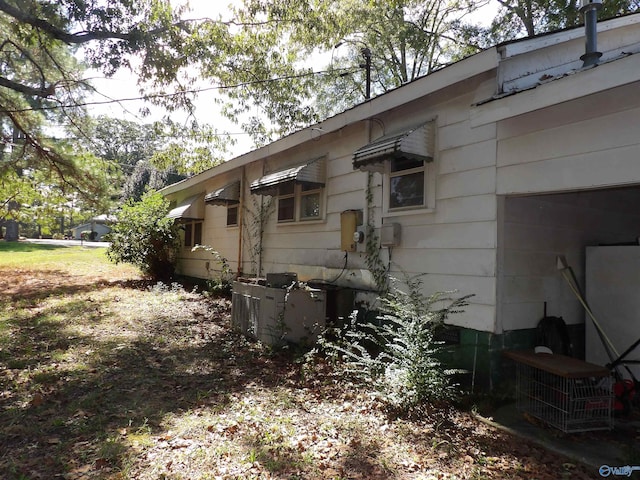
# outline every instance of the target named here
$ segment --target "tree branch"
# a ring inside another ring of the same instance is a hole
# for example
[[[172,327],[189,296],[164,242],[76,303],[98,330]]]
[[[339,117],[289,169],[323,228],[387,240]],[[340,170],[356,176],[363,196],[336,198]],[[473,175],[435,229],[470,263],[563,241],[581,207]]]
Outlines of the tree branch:
[[[52,84],[46,87],[41,87],[39,88],[33,87],[16,82],[1,76],[0,77],[0,86],[8,88],[17,92],[32,96],[44,98],[51,96],[55,93],[55,85]]]
[[[22,23],[30,25],[45,32],[52,37],[68,44],[83,44],[95,40],[104,40],[113,39],[126,41],[130,42],[140,37],[143,33],[141,30],[135,28],[128,32],[120,32],[105,30],[85,31],[74,33],[70,33],[62,29],[55,26],[51,23],[13,6],[4,0],[0,0],[0,11],[4,12]],[[190,21],[181,21],[169,26],[160,27],[144,32],[145,35],[152,37],[165,32],[172,26],[184,28]]]

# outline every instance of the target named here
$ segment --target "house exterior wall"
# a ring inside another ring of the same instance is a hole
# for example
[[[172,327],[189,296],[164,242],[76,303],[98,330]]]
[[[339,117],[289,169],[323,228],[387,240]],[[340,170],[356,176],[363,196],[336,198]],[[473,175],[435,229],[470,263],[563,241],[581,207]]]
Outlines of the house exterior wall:
[[[498,209],[497,319],[495,340],[489,339],[488,363],[492,377],[511,377],[499,358],[499,351],[505,348],[529,348],[535,345],[537,324],[544,314],[544,303],[547,302],[547,315],[562,316],[568,325],[576,356],[584,355],[584,310],[556,268],[556,257],[563,254],[584,289],[584,253],[587,245],[636,241],[640,234],[640,213],[636,207],[640,199],[640,126],[637,121],[640,101],[635,93],[640,86],[637,77],[626,75],[628,58],[622,58],[530,90],[497,100],[493,106],[484,105],[485,119],[497,119],[496,189]],[[478,118],[472,112],[473,124],[480,125]],[[549,96],[556,98],[554,102],[547,101]],[[536,98],[543,99],[539,104],[534,103]]]
[[[323,282],[364,292],[375,290],[375,280],[367,268],[364,246],[346,256],[341,247],[341,212],[361,209],[365,223],[371,219],[379,235],[382,224],[398,223],[401,237],[397,246],[380,248],[380,258],[394,278],[421,274],[424,294],[454,290],[460,295],[473,294],[466,311],[447,320],[462,328],[459,361],[464,366],[477,366],[490,382],[500,368],[500,350],[533,344],[533,332],[547,302],[549,315],[563,316],[572,327],[583,324],[580,306],[564,286],[555,266],[555,256],[564,255],[581,279],[585,245],[601,242],[617,242],[639,237],[637,210],[619,210],[620,197],[579,192],[640,185],[640,136],[639,55],[625,56],[621,51],[640,52],[640,20],[636,17],[612,21],[604,28],[605,62],[595,68],[579,70],[579,30],[528,40],[487,51],[271,144],[230,162],[175,188],[168,196],[205,194],[241,178],[242,225],[226,227],[226,207],[205,207],[203,241],[227,257],[233,270],[249,275],[295,271],[301,280]],[[435,156],[427,168],[427,208],[388,210],[389,172],[370,173],[353,170],[352,153],[384,135],[399,132],[432,120],[435,126]],[[323,156],[326,170],[321,219],[278,224],[274,197],[251,194],[249,185],[266,174],[289,168]],[[211,272],[201,267],[208,255],[184,251],[182,266],[184,274],[200,277]],[[260,242],[258,209],[271,203]]]
[[[435,204],[431,211],[412,211],[383,213],[383,223],[393,222],[401,224],[401,241],[399,246],[393,248],[391,274],[401,279],[403,274],[414,275],[424,274],[422,278],[425,293],[455,290],[461,295],[474,294],[465,312],[449,318],[451,324],[486,331],[493,331],[495,319],[495,294],[496,224],[497,218],[495,196],[495,124],[474,128],[470,125],[469,106],[476,97],[482,97],[493,86],[480,81],[474,85],[466,85],[464,90],[456,92],[456,96],[434,105],[430,101],[414,105],[416,112],[399,112],[399,116],[413,116],[419,111],[425,111],[425,118],[436,118],[436,156],[434,163]],[[382,176],[382,182],[388,179]]]
[[[640,81],[581,99],[500,122],[498,126],[497,194],[515,195],[578,191],[616,187],[640,185],[640,125],[636,120],[640,114],[640,98],[630,93],[638,89]],[[580,202],[586,196],[576,193],[572,195],[555,195],[507,198],[504,210],[504,229],[501,239],[502,260],[500,330],[510,330],[535,327],[543,312],[542,303],[547,300],[550,315],[563,316],[569,324],[583,323],[582,308],[565,288],[555,266],[555,256],[564,254],[579,278],[583,278],[584,246],[602,243],[625,242],[639,237],[638,217],[640,213],[620,210],[614,195],[598,195],[598,202]]]
[[[638,180],[638,155],[640,151],[640,125],[637,120],[640,109],[640,100],[637,94],[640,82],[630,84],[547,109],[540,110],[514,119],[501,122],[498,129],[498,194],[518,194],[565,191],[573,189],[598,188],[635,184]]]
[[[487,95],[493,87],[485,75],[443,92],[417,100],[405,106],[327,134],[316,132],[317,136],[297,146],[210,178],[180,195],[186,197],[199,189],[203,195],[242,177],[242,274],[249,275],[283,272],[296,272],[300,280],[326,282],[363,291],[375,291],[375,280],[367,268],[364,247],[348,254],[345,268],[345,253],[341,249],[341,213],[346,210],[362,210],[365,222],[370,210],[378,234],[382,223],[399,223],[402,239],[397,247],[380,249],[380,257],[393,277],[422,275],[424,294],[454,290],[460,295],[472,294],[471,303],[464,313],[451,317],[450,323],[492,332],[495,324],[496,296],[496,207],[495,190],[496,126],[492,125],[475,128],[471,126],[468,106],[476,99]],[[407,129],[428,121],[435,121],[436,156],[427,173],[431,178],[427,194],[434,198],[429,208],[388,212],[385,205],[387,174],[373,173],[370,194],[371,202],[367,202],[368,173],[353,169],[352,156],[357,149],[386,133]],[[326,183],[322,193],[322,216],[319,220],[277,223],[277,197],[253,195],[248,186],[265,174],[300,164],[322,156],[326,165]],[[211,246],[228,259],[232,270],[237,271],[240,227],[226,227],[226,207],[206,206],[204,210],[203,243]],[[203,265],[211,257],[205,252],[192,252],[185,246],[180,254],[180,274],[204,278],[212,274]],[[261,253],[257,236],[260,204],[272,206],[265,221]]]
[[[285,223],[277,223],[277,197],[267,197],[274,203],[272,213],[266,226],[264,244],[263,273],[284,272],[296,272],[302,281],[317,280],[328,281],[339,275],[344,264],[344,253],[341,249],[340,216],[342,211],[351,209],[362,210],[365,204],[364,192],[366,177],[364,173],[352,170],[351,155],[362,143],[367,143],[367,124],[363,122],[346,128],[339,132],[319,137],[304,144],[299,148],[267,159],[266,164],[268,171],[276,171],[292,164],[301,163],[320,157],[324,158],[326,170],[325,186],[321,192],[321,215],[319,219]],[[368,276],[362,274],[363,264],[361,255],[355,253],[349,255],[348,270],[353,275],[345,276],[340,285],[355,288],[366,288],[371,285]]]

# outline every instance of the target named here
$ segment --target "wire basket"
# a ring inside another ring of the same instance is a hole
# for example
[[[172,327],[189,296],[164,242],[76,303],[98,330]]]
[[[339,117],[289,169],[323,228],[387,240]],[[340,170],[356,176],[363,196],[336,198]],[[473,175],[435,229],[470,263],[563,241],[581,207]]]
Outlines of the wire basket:
[[[606,379],[589,377],[581,378],[567,378],[521,363],[517,363],[517,408],[567,433],[600,430],[609,430],[613,428],[612,407],[613,398],[610,390],[606,390]]]

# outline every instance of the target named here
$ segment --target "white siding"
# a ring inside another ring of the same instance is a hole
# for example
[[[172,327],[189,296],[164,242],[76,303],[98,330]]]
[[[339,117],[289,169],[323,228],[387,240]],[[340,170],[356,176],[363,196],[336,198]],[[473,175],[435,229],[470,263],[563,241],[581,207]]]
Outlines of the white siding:
[[[440,174],[447,174],[476,169],[484,167],[495,166],[496,160],[496,145],[495,138],[491,138],[480,142],[448,149],[440,152]]]
[[[395,222],[401,225],[401,243],[392,249],[391,275],[401,279],[405,275],[426,274],[422,277],[424,294],[454,290],[457,295],[473,295],[465,313],[452,316],[448,321],[452,324],[485,331],[493,331],[495,322],[497,221],[495,189],[496,185],[496,125],[488,125],[472,129],[469,119],[469,107],[477,92],[471,89],[455,99],[430,107],[438,121],[437,136],[438,153],[435,160],[435,179],[436,197],[435,207],[432,212],[408,211],[404,214],[394,214],[384,219],[385,223]],[[486,81],[477,87],[484,91],[487,87]]]
[[[494,194],[496,189],[496,170],[494,166],[470,170],[468,170],[439,176],[437,186],[437,199],[443,199],[478,195],[489,194]]]
[[[548,302],[548,315],[562,316],[568,324],[581,324],[585,315],[582,308],[556,268],[556,256],[565,255],[581,282],[584,268],[584,247],[590,245],[632,241],[640,235],[640,214],[634,206],[640,202],[640,196],[633,190],[594,190],[612,187],[640,184],[640,124],[636,121],[640,113],[640,99],[636,93],[640,84],[636,83],[501,121],[498,126],[497,165],[497,194],[532,194],[579,191],[575,193],[506,198],[501,239],[501,260],[499,328],[507,330],[535,327],[542,316],[544,301]]]

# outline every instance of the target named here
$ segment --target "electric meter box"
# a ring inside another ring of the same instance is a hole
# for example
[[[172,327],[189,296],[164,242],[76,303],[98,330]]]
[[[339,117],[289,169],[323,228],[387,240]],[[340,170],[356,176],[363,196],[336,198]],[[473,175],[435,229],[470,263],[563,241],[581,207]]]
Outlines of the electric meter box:
[[[357,249],[357,242],[354,236],[358,230],[358,226],[363,224],[363,214],[362,210],[347,210],[342,212],[341,213],[341,250],[347,252],[355,252]]]
[[[401,225],[398,223],[390,223],[386,224],[383,224],[380,229],[380,238],[381,246],[386,247],[394,247],[399,246],[400,242],[401,234]]]

